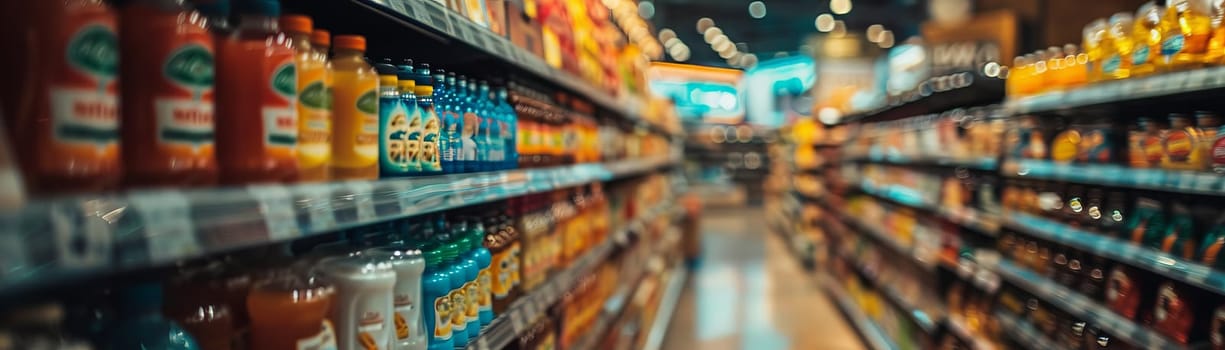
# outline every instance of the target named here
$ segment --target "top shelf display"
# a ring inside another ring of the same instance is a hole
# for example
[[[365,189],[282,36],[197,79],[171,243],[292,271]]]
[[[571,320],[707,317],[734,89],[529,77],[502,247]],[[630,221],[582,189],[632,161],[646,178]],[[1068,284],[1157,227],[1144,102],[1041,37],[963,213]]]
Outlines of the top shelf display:
[[[1192,97],[1225,88],[1225,67],[1211,67],[1115,81],[1102,82],[1060,91],[1051,91],[1019,98],[1010,98],[1005,105],[1012,114],[1025,114],[1040,113],[1121,103],[1138,102],[1159,99]]]

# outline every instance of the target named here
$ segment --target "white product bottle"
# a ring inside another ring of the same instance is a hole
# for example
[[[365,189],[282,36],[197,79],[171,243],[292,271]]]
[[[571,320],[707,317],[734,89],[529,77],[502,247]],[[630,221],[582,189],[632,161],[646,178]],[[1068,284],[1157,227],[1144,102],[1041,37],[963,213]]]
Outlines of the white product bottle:
[[[337,294],[332,309],[331,318],[335,326],[338,350],[390,349],[395,332],[393,312],[393,292],[396,281],[396,275],[390,262],[363,257],[330,257],[320,261],[318,271],[335,286]]]
[[[396,283],[394,289],[394,302],[395,332],[393,338],[393,350],[425,350],[428,346],[422,314],[422,276],[425,266],[425,261],[420,250],[404,247],[393,247],[374,248],[365,251],[364,255],[373,259],[390,262],[396,275]]]

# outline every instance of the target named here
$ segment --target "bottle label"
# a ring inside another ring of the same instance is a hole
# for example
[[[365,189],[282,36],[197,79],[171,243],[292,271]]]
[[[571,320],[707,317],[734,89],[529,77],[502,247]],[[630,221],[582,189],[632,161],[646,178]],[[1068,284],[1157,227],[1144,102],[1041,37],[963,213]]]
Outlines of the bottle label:
[[[408,144],[410,129],[410,118],[402,100],[397,96],[381,98],[379,111],[381,128],[380,155],[381,169],[385,175],[405,175],[414,170],[410,165],[416,165],[413,161],[415,152],[410,150]]]
[[[492,264],[491,266],[481,270],[478,274],[477,282],[478,288],[478,294],[477,299],[479,312],[487,312],[492,311]]]
[[[194,155],[212,155],[214,140],[213,101],[214,73],[214,59],[209,36],[204,31],[194,34],[188,33],[184,45],[172,51],[163,64],[163,76],[167,83],[156,88],[157,95],[153,100],[158,130],[157,134],[159,142],[163,147],[183,150]]]
[[[1121,55],[1115,54],[1107,57],[1104,61],[1102,65],[1102,69],[1104,73],[1109,74],[1113,73],[1119,69],[1121,65]]]
[[[467,317],[468,322],[479,321],[480,300],[481,290],[479,283],[479,275],[477,280],[470,281],[464,284],[464,289],[467,296],[466,301],[465,313]]]
[[[422,170],[421,162],[423,137],[423,121],[421,109],[413,105],[405,105],[410,111],[407,116],[407,126],[404,130],[405,134],[403,139],[405,156],[407,165],[411,171],[416,171],[418,172]]]
[[[50,88],[50,103],[53,129],[52,133],[54,141],[66,145],[82,146],[90,149],[101,157],[117,159],[119,135],[118,97],[114,83],[118,74],[119,49],[113,21],[96,21],[82,24],[66,45],[66,59],[69,70],[65,71]]]
[[[1142,140],[1142,147],[1145,157],[1150,164],[1160,164],[1163,158],[1165,152],[1160,136],[1145,136]]]
[[[1146,64],[1149,58],[1150,50],[1149,45],[1138,45],[1132,54],[1132,64],[1137,65]]]
[[[434,173],[442,171],[440,156],[441,140],[440,135],[442,122],[435,110],[431,107],[423,111],[421,115],[422,125],[422,139],[420,151],[418,158],[420,164],[423,171]]]
[[[500,300],[508,296],[513,283],[513,279],[510,269],[514,266],[511,260],[512,250],[508,248],[493,255],[491,260],[489,289],[493,297]]]
[[[1166,154],[1171,162],[1184,162],[1188,161],[1195,146],[1191,136],[1188,132],[1181,130],[1176,130],[1170,132],[1167,136],[1165,146]]]
[[[296,350],[336,350],[337,348],[334,331],[330,320],[323,320],[320,333],[308,338],[298,340],[296,347]]]
[[[374,89],[370,89],[359,96],[356,102],[356,109],[359,113],[361,124],[354,138],[354,151],[356,156],[362,159],[377,159],[378,150],[379,110],[379,101],[378,92]]]
[[[476,141],[477,129],[479,128],[480,118],[475,113],[470,112],[463,114],[462,149],[461,158],[465,161],[474,161],[478,160],[478,149]]]
[[[442,160],[449,162],[462,161],[461,149],[462,147],[460,142],[461,136],[462,120],[456,112],[452,111],[443,111],[443,122],[445,129],[445,138],[447,145],[443,151]]]
[[[1163,56],[1171,56],[1178,53],[1183,50],[1185,39],[1182,34],[1176,34],[1171,36],[1164,39],[1162,43],[1161,52]]]
[[[440,341],[447,341],[451,339],[453,329],[452,328],[451,320],[454,309],[450,294],[438,297],[434,301],[434,320],[433,339]]]
[[[356,331],[358,344],[352,344],[347,348],[356,349],[366,349],[375,350],[379,349],[386,344],[388,340],[385,325],[386,320],[380,309],[370,308],[372,309],[361,310],[361,317],[358,322],[358,327]]]
[[[451,317],[451,328],[453,332],[466,332],[467,324],[468,323],[467,308],[468,303],[467,301],[466,288],[462,287],[449,293],[452,309],[450,313]]]
[[[298,134],[298,123],[296,105],[296,67],[292,60],[292,52],[287,52],[283,54],[269,58],[269,67],[266,71],[271,74],[268,78],[270,90],[265,94],[264,105],[261,110],[264,123],[265,144],[270,150],[279,149],[296,156],[296,149]]]
[[[399,293],[394,296],[394,312],[396,332],[396,338],[402,340],[409,339],[414,336],[412,331],[418,323],[420,313],[416,311],[413,295],[406,293],[401,294]],[[415,292],[420,290],[411,286],[397,292]],[[411,285],[414,283],[407,283],[406,284]],[[402,287],[397,285],[398,289]]]
[[[326,81],[327,70],[321,67],[312,69],[300,69],[299,99],[298,111],[300,119],[299,134],[299,166],[306,169],[326,166],[331,156],[331,127],[332,93],[330,85]]]

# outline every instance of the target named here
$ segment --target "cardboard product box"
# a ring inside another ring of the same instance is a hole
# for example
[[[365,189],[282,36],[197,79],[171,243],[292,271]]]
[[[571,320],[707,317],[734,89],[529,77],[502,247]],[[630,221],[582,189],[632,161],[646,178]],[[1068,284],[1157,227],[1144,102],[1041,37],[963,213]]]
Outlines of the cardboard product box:
[[[515,45],[532,53],[538,57],[543,58],[542,36],[541,25],[536,19],[530,16],[526,10],[523,0],[507,0],[505,10],[508,33],[508,37]]]

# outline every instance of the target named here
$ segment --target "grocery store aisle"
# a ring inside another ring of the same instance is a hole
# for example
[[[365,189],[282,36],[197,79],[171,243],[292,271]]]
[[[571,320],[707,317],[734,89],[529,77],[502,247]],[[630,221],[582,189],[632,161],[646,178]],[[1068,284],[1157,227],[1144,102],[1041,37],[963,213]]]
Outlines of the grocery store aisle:
[[[777,236],[768,232],[760,209],[711,209],[703,213],[703,260],[701,266],[694,271],[678,306],[663,346],[663,350],[686,350],[693,349],[716,350],[748,349],[757,350],[814,349],[847,350],[863,349],[861,341],[833,304],[823,295],[812,276],[807,275]]]

